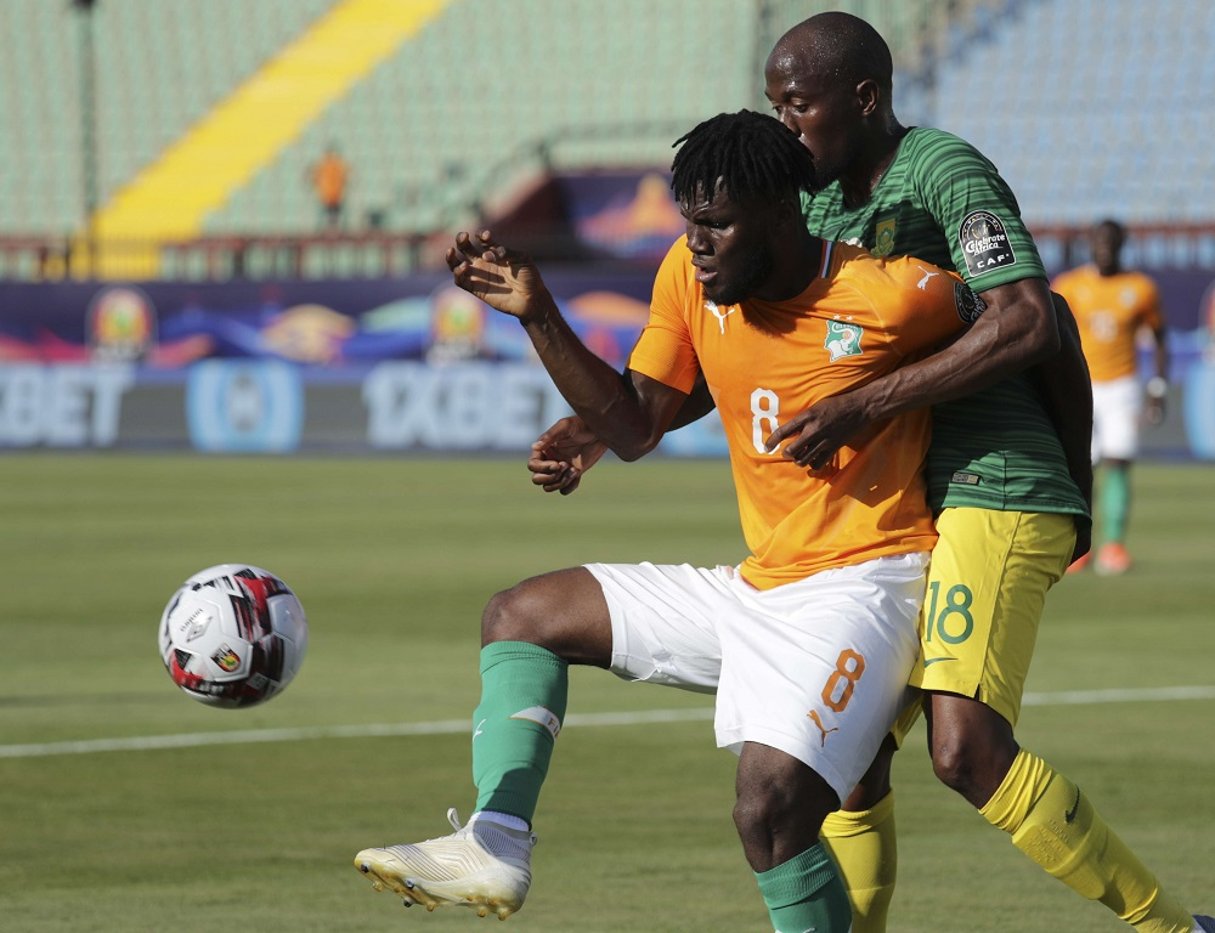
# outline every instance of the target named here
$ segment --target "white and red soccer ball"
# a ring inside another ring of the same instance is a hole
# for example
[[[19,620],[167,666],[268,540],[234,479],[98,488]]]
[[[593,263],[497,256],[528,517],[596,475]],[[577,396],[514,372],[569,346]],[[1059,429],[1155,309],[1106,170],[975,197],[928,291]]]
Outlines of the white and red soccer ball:
[[[224,564],[205,569],[187,579],[169,601],[160,619],[159,654],[171,678],[186,694],[207,705],[231,708],[251,706],[268,700],[286,688],[298,671],[307,650],[308,628],[305,613],[297,597],[281,579],[259,567],[240,564]]]

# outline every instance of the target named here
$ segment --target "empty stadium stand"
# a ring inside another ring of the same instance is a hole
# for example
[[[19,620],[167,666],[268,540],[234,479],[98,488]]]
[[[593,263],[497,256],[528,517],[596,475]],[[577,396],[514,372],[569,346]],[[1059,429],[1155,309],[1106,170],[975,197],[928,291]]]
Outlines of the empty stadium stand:
[[[671,141],[696,121],[722,110],[764,106],[760,69],[773,40],[809,12],[804,0],[408,0],[98,0],[91,15],[94,68],[85,68],[88,33],[73,0],[5,0],[0,5],[0,87],[0,277],[63,274],[55,243],[78,255],[90,232],[109,241],[161,241],[154,275],[284,274],[280,243],[319,233],[318,211],[305,177],[307,166],[334,142],[352,166],[346,234],[291,262],[290,275],[381,274],[417,262],[416,237],[476,221],[544,172],[601,167],[661,167],[669,163]],[[1205,129],[1215,125],[1215,4],[1202,0],[919,0],[852,0],[813,6],[851,10],[870,20],[891,42],[896,62],[896,109],[906,123],[928,123],[960,133],[991,156],[1011,182],[1032,226],[1065,232],[1045,245],[1057,262],[1070,229],[1109,213],[1139,226],[1215,225],[1215,172]],[[377,3],[428,11],[324,97],[259,149],[252,144],[260,111],[246,108],[244,122],[218,120],[292,54],[350,59],[366,51],[324,26],[356,6],[375,11]],[[183,159],[181,152],[209,126],[249,156],[238,166]],[[1215,236],[1183,234],[1186,261],[1215,257]],[[86,224],[88,141],[95,136],[95,216]],[[1162,239],[1153,249],[1167,258],[1178,250]],[[90,124],[83,108],[91,95],[96,117]],[[206,241],[203,252],[171,244]]]

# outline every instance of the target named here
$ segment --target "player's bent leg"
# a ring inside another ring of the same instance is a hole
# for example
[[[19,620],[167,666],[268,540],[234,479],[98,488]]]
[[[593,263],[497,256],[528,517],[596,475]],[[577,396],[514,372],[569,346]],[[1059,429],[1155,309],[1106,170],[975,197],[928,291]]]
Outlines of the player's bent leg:
[[[817,830],[826,814],[838,805],[838,796],[828,783],[804,763],[779,750],[748,741],[741,751],[736,781],[735,823],[747,858],[754,872],[774,930],[778,933],[798,933],[810,929],[832,933],[844,933],[852,928],[851,908],[836,868],[817,838]]]
[[[964,696],[935,692],[928,695],[928,741],[934,772],[941,782],[961,795],[976,808],[982,807],[1000,786],[1019,751],[1010,723],[993,709],[978,701]]]
[[[606,667],[611,658],[611,624],[603,592],[595,578],[584,568],[572,568],[530,579],[492,597],[483,615],[483,645],[480,662],[482,698],[473,716],[473,777],[478,790],[476,810],[507,814],[530,824],[566,710],[568,691],[568,665],[572,662]]]
[[[482,647],[498,641],[522,641],[545,648],[568,663],[606,667],[611,663],[612,643],[612,628],[608,605],[601,584],[586,567],[575,567],[552,572],[528,579],[491,597],[483,613],[482,622]]]
[[[1014,845],[1049,873],[1084,897],[1099,901],[1141,933],[1188,933],[1195,927],[1191,915],[1162,890],[1154,876],[1107,825],[1079,788],[1041,759],[1022,748],[997,791],[979,811],[990,823],[1010,834]]]
[[[1017,746],[1012,737],[1047,589],[1061,577],[1074,545],[1074,531],[1067,516],[948,508],[937,521],[940,539],[934,553],[922,626],[923,666],[911,682],[931,692],[929,741],[936,771],[943,781],[964,795],[988,821],[1009,833],[1015,845],[1044,869],[1086,897],[1098,900],[1141,931],[1189,931],[1192,919],[1161,891],[1154,877],[1106,825],[1073,784],[1040,759]]]
[[[888,736],[864,777],[840,808],[826,817],[820,829],[820,840],[839,871],[851,905],[853,920],[852,933],[884,933],[897,880],[898,855],[893,793],[890,784],[891,762],[896,746],[893,736]]]
[[[453,811],[448,811],[455,833],[420,843],[362,850],[355,858],[356,867],[371,878],[377,891],[388,887],[403,897],[406,904],[423,903],[429,910],[448,905],[470,906],[483,917],[492,912],[502,919],[521,908],[531,882],[530,853],[535,841],[530,825],[566,710],[569,663],[608,665],[611,655],[611,625],[603,593],[594,577],[581,567],[530,579],[492,598],[484,613],[481,659],[482,696],[473,718],[473,777],[478,790],[476,811],[466,826],[461,827]]]

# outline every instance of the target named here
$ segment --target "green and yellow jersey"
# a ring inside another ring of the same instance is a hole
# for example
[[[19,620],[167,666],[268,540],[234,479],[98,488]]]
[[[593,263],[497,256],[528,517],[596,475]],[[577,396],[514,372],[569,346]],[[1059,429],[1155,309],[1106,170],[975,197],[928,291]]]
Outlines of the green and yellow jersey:
[[[1021,219],[1015,197],[991,162],[964,140],[937,129],[915,128],[908,132],[868,202],[853,210],[845,205],[839,182],[834,182],[806,204],[807,226],[814,235],[865,247],[879,257],[911,255],[956,272],[977,292],[1030,277],[1047,278],[1035,246]],[[960,506],[1012,511],[1089,514],[1083,498],[1068,472],[1065,457],[1052,423],[1027,375],[1021,374],[974,395],[934,407],[932,441],[927,464],[928,499],[933,509]]]

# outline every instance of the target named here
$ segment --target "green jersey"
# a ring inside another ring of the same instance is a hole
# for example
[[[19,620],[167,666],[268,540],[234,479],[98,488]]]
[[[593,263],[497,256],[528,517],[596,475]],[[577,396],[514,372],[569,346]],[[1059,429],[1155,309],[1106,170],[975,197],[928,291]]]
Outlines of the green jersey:
[[[1021,220],[1015,197],[990,161],[964,140],[940,130],[916,127],[907,133],[868,202],[855,209],[846,208],[839,182],[833,183],[806,203],[807,226],[815,236],[862,246],[878,256],[911,255],[960,274],[976,292],[1030,277],[1047,278],[1035,245]],[[965,506],[1000,510],[1088,514],[1084,499],[1069,475],[1063,450],[1051,421],[1029,379],[1023,373],[972,396],[933,407],[933,433],[926,473],[931,507]]]

